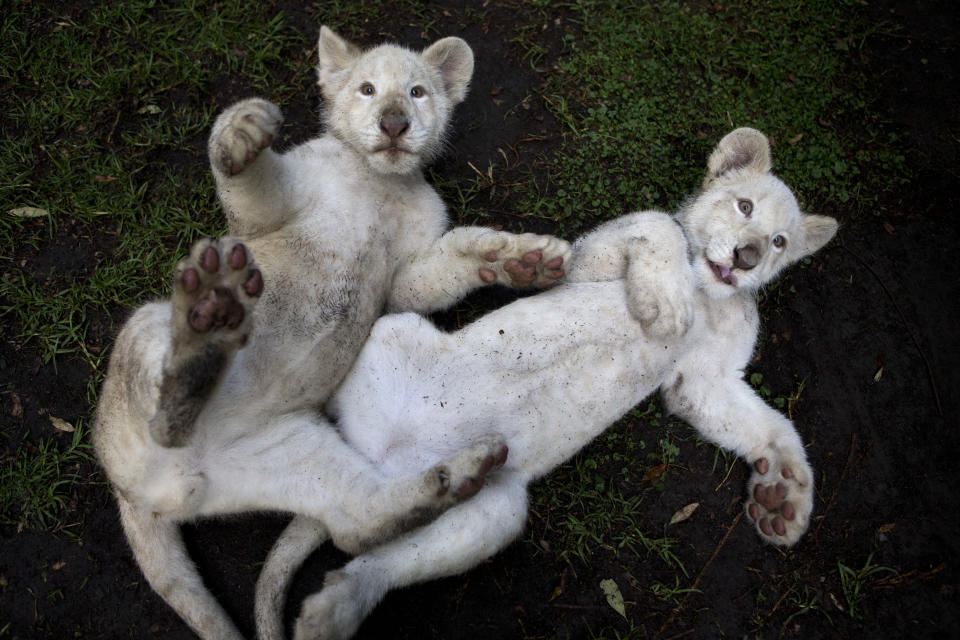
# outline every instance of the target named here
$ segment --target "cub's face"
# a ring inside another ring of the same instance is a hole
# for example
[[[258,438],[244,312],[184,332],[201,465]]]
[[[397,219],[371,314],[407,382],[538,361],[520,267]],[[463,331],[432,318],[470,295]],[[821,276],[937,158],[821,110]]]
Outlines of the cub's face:
[[[332,133],[360,154],[375,172],[387,174],[407,174],[418,169],[438,153],[454,105],[464,98],[473,67],[473,55],[466,43],[457,38],[442,39],[420,54],[392,45],[382,45],[366,52],[362,52],[323,27],[320,38],[319,80],[326,100],[326,118]]]
[[[711,156],[703,191],[679,216],[688,238],[691,262],[699,288],[712,298],[724,298],[738,291],[754,292],[775,277],[781,269],[822,247],[836,232],[838,223],[831,217],[803,214],[793,194],[785,184],[769,172],[771,163],[768,142],[761,132],[750,129],[738,129],[725,137]]]

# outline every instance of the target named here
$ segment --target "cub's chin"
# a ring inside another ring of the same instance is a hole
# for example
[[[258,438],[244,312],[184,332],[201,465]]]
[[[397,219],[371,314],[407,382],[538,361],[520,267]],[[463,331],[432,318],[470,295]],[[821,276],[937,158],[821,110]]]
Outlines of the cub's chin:
[[[365,157],[366,161],[373,171],[380,174],[387,174],[400,175],[413,173],[421,168],[427,162],[420,154],[398,147],[382,147],[366,152]]]

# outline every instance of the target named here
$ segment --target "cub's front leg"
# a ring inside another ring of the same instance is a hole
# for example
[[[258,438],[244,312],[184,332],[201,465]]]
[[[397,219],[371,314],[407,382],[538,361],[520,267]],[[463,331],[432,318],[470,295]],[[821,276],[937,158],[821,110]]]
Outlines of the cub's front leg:
[[[801,438],[790,420],[769,406],[741,379],[702,367],[697,371],[687,368],[672,386],[662,390],[669,410],[689,422],[707,439],[743,457],[753,469],[747,488],[746,513],[760,536],[770,543],[787,546],[795,544],[808,528],[813,507],[814,479]]]
[[[669,214],[655,211],[636,212],[608,222],[574,242],[568,280],[576,282],[594,282],[624,279],[627,291],[627,301],[631,314],[653,338],[666,338],[686,334],[693,322],[695,298],[695,283],[692,269],[688,263],[686,239],[680,227]]]
[[[431,245],[413,256],[398,269],[390,296],[389,305],[391,311],[416,311],[425,313],[450,307],[472,290],[486,284],[498,283],[519,288],[551,286],[564,276],[564,266],[570,257],[570,244],[564,240],[550,236],[529,233],[514,234],[481,227],[458,227],[446,233]]]
[[[164,363],[157,410],[149,422],[150,434],[157,443],[166,447],[181,447],[187,444],[193,432],[194,421],[224,373],[235,351],[244,345],[249,334],[252,311],[263,289],[263,279],[246,247],[232,238],[226,237],[217,240],[202,239],[192,247],[190,255],[177,265],[174,278],[174,289],[172,297],[171,346]]]
[[[288,186],[284,176],[284,159],[269,148],[278,137],[283,118],[280,108],[268,101],[260,98],[250,98],[234,104],[219,115],[212,129],[208,144],[208,153],[217,188],[217,192],[226,213],[231,232],[237,235],[248,237],[273,230],[282,225],[289,208],[285,191]]]

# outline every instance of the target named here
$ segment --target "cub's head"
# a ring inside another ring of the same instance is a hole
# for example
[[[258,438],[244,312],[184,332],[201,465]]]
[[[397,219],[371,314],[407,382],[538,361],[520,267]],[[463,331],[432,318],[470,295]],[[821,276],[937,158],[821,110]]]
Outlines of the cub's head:
[[[739,291],[754,291],[774,278],[782,268],[818,250],[834,236],[838,227],[837,221],[829,217],[802,213],[791,190],[771,173],[771,154],[768,140],[760,131],[741,127],[726,135],[711,154],[701,193],[681,210],[677,216],[687,235],[697,285],[712,298],[723,298]]]
[[[326,121],[332,133],[364,157],[375,172],[389,174],[404,174],[415,170],[432,159],[440,150],[444,132],[454,106],[464,99],[473,70],[474,62],[472,51],[463,40],[453,37],[441,39],[418,54],[402,47],[386,44],[364,52],[324,26],[320,30],[319,43],[318,81],[326,102]]]

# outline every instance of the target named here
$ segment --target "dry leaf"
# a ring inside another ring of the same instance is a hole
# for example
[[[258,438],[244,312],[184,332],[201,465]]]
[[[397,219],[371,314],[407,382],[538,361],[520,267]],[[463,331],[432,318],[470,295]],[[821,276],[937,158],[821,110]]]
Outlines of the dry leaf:
[[[162,109],[156,105],[149,104],[140,108],[137,112],[139,114],[158,114],[162,112]]]
[[[673,514],[668,525],[672,525],[689,519],[694,512],[699,507],[699,503],[690,503]]]
[[[49,216],[48,210],[34,207],[17,207],[19,208],[10,209],[8,213],[16,217],[25,218],[37,218]]]
[[[11,413],[13,417],[18,417],[22,416],[23,409],[22,408],[22,403],[19,395],[15,393],[11,393],[11,398],[12,406]]]
[[[800,141],[803,137],[803,133],[799,133],[787,141],[791,144],[794,144]]]
[[[877,369],[872,380],[876,383],[877,383],[881,380],[883,373],[883,368],[882,366]]]
[[[626,619],[625,606],[623,597],[615,581],[611,579],[605,579],[600,582],[600,587],[604,594],[609,605],[622,616]]]
[[[50,415],[49,419],[52,425],[58,430],[66,432],[74,432],[75,430],[74,426],[68,422],[60,418]]]
[[[887,533],[895,528],[895,523],[889,523],[882,525],[878,530],[879,533]]]
[[[60,560],[51,565],[52,570],[59,570],[63,568],[66,564],[66,563],[67,562]]]
[[[648,470],[643,476],[643,480],[652,480],[657,478],[665,472],[666,468],[666,463],[662,463],[655,466]]]

